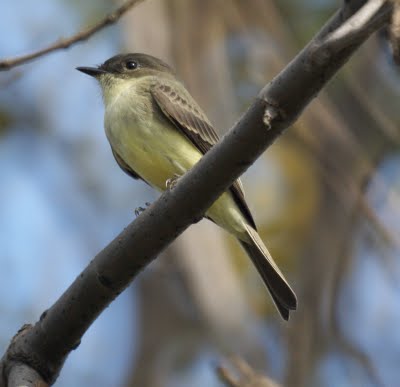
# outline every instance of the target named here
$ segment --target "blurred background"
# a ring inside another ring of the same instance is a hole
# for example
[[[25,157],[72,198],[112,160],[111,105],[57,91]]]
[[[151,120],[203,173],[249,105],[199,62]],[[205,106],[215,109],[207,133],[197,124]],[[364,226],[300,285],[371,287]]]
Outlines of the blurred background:
[[[137,386],[144,387],[223,386],[214,369],[233,354],[243,357],[251,367],[287,386],[397,386],[400,349],[400,153],[400,73],[391,60],[382,32],[369,40],[309,107],[299,120],[242,176],[248,200],[263,238],[298,295],[299,307],[287,324],[281,320],[257,274],[234,240],[207,220],[193,226],[162,255],[100,316],[84,337],[79,348],[69,356],[56,386]],[[157,194],[142,183],[128,178],[115,163],[103,130],[103,109],[100,92],[95,81],[75,70],[75,66],[95,65],[120,52],[143,52],[160,57],[171,64],[222,135],[233,125],[265,83],[284,67],[341,4],[340,0],[147,0],[125,16],[118,24],[104,29],[88,41],[0,74],[0,347],[2,354],[22,323],[34,322],[62,293],[94,255],[134,219],[134,208],[156,199]],[[35,50],[76,32],[117,7],[114,1],[19,0],[2,2],[0,9],[0,58],[10,57]]]

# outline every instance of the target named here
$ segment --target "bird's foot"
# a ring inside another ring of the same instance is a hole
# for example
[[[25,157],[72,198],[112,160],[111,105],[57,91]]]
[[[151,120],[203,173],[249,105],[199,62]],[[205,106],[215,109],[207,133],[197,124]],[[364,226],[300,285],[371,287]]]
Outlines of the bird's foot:
[[[141,206],[137,207],[134,211],[136,217],[138,216],[148,208],[151,204],[150,202],[146,202],[145,205],[146,207],[145,208]]]
[[[177,174],[174,174],[172,178],[166,180],[166,187],[169,191],[170,190],[174,189],[179,180],[181,176]]]

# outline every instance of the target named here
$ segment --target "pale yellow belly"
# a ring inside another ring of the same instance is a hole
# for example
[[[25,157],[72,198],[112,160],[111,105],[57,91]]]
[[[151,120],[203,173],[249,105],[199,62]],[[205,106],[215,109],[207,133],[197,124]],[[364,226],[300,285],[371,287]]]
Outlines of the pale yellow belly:
[[[166,187],[166,181],[176,175],[181,176],[203,157],[201,152],[172,125],[153,124],[151,129],[138,125],[127,128],[123,125],[116,125],[120,128],[116,132],[115,125],[106,129],[107,136],[113,148],[134,171],[151,185],[160,191],[164,191]],[[205,214],[223,228],[241,239],[246,238],[243,225],[245,221],[230,192],[224,192]]]

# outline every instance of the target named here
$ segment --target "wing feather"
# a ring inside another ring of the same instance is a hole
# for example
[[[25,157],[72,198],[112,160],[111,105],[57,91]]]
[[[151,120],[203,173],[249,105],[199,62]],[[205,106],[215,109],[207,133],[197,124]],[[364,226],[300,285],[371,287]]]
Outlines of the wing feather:
[[[208,152],[220,139],[208,119],[188,92],[182,92],[182,88],[177,92],[172,84],[165,82],[159,82],[152,87],[151,92],[158,106],[164,114],[174,125],[180,131],[204,154]],[[234,182],[230,188],[234,199],[249,223],[254,228],[256,228],[255,223],[245,200],[243,188],[240,179]]]

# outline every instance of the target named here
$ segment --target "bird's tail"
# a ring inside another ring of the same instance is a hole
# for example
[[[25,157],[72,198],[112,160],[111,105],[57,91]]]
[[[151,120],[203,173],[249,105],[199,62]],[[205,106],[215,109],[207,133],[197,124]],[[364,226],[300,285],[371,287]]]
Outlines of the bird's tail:
[[[275,304],[283,319],[288,320],[290,310],[296,309],[297,305],[297,299],[295,294],[285,279],[283,275],[277,266],[266,247],[257,232],[250,225],[245,225],[248,238],[248,242],[240,241],[241,245],[250,257],[262,278],[272,297]]]

